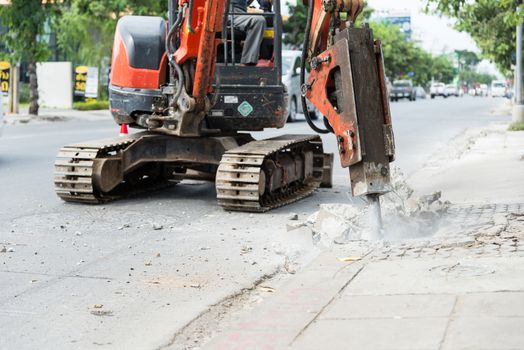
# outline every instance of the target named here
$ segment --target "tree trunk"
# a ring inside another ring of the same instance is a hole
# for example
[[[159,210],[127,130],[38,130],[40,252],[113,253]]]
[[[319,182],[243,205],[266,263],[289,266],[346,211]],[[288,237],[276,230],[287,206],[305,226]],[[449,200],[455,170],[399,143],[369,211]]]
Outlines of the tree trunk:
[[[29,83],[30,93],[30,99],[29,114],[37,116],[38,115],[39,107],[38,101],[39,99],[38,86],[38,82],[36,68],[36,62],[30,62],[28,66],[28,70],[30,85]]]

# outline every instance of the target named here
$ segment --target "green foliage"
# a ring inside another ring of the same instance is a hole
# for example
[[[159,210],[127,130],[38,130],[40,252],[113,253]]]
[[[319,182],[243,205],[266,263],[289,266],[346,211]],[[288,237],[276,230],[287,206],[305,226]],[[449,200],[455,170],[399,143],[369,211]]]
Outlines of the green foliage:
[[[51,15],[50,9],[52,5],[44,4],[39,0],[11,0],[10,5],[0,6],[0,17],[3,26],[10,29],[2,34],[0,38],[5,44],[8,50],[8,57],[11,62],[27,61],[28,62],[38,62],[45,61],[48,57],[50,52],[46,43],[38,38],[44,34],[44,27],[49,15]]]
[[[73,106],[74,109],[81,111],[103,110],[105,110],[109,108],[109,102],[106,100],[102,100],[88,99],[88,100],[81,102],[75,102]]]
[[[455,76],[455,71],[452,63],[448,55],[440,55],[435,58],[433,62],[432,70],[433,74],[433,78],[438,81],[448,84],[451,83]]]
[[[478,65],[479,64],[481,60],[479,56],[474,52],[466,50],[456,50],[455,53],[459,62],[460,66],[470,67],[474,67]]]
[[[22,103],[29,103],[30,101],[30,93],[29,84],[25,83],[20,83],[19,86],[19,102]]]
[[[290,15],[289,19],[284,23],[283,28],[285,35],[283,42],[292,46],[295,48],[301,48],[304,41],[304,36],[306,28],[307,20],[307,7],[302,4],[302,1],[297,1],[296,5],[292,5],[288,3]]]
[[[415,74],[412,78],[415,85],[426,86],[433,78],[442,82],[449,83],[453,80],[455,73],[452,62],[448,56],[444,55],[433,58],[432,55],[419,46],[418,43],[411,41],[406,41],[404,35],[400,30],[398,26],[385,21],[379,21],[377,22],[371,22],[370,25],[374,32],[375,37],[380,38],[383,48],[384,58],[387,76],[392,80],[401,79],[408,79],[410,71]]]
[[[516,24],[523,21],[524,13],[516,13],[516,1],[512,0],[479,0],[475,1],[457,0],[426,0],[428,4],[428,9],[457,19],[456,28],[461,31],[469,33],[475,41],[485,57],[495,62],[501,72],[509,76],[511,73],[511,66],[514,62],[515,43],[516,39],[515,28]]]
[[[8,52],[6,55],[11,63],[16,63],[23,61],[28,62],[28,73],[30,80],[30,101],[29,114],[38,115],[39,108],[38,101],[38,81],[36,71],[36,63],[44,61],[48,58],[50,51],[46,42],[42,40],[42,36],[45,32],[45,25],[52,16],[52,10],[55,5],[49,2],[43,2],[39,0],[11,0],[9,5],[0,6],[0,17],[2,24],[9,29],[1,35],[0,40],[3,40],[6,45]]]
[[[118,19],[126,14],[143,15],[163,15],[167,13],[167,1],[163,0],[148,1],[144,0],[71,0],[62,5],[60,16],[56,17],[54,24],[57,34],[58,44],[70,60],[77,64],[96,66],[100,66],[104,59],[108,61],[111,55],[114,33]]]
[[[456,50],[455,54],[459,63],[459,72],[458,77],[460,82],[470,86],[476,84],[489,84],[497,78],[493,75],[485,73],[478,73],[476,70],[478,63],[480,63],[481,59],[475,52],[464,50]]]
[[[485,84],[489,85],[494,80],[497,78],[493,75],[485,73],[478,73],[472,70],[464,70],[460,72],[459,76],[459,80],[463,83],[468,85],[477,84],[475,83],[481,84]]]
[[[515,123],[511,124],[508,130],[511,131],[524,131],[524,123]]]
[[[287,3],[290,15],[288,21],[285,22],[283,28],[286,35],[285,36],[283,42],[286,44],[290,45],[294,48],[298,49],[302,47],[304,40],[304,36],[306,28],[308,8],[299,0],[295,5]],[[360,25],[363,22],[368,21],[373,12],[372,8],[365,6],[364,9],[356,21],[356,25]]]

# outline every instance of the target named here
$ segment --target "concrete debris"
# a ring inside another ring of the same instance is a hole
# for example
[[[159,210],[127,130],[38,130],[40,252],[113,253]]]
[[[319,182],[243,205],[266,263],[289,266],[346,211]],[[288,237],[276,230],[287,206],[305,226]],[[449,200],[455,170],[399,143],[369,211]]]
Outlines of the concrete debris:
[[[92,310],[90,313],[93,315],[101,317],[108,317],[113,316],[113,312],[109,310]]]
[[[275,289],[271,287],[267,286],[260,286],[260,290],[267,293],[274,293],[275,291]]]
[[[392,188],[391,192],[381,197],[381,201],[385,232],[383,234],[385,240],[400,240],[408,238],[419,238],[430,235],[436,232],[440,219],[448,210],[450,203],[441,201],[442,193],[438,192],[416,197],[413,190],[407,183],[402,173],[397,169],[393,169],[391,182]],[[363,204],[324,204],[320,206],[320,210],[307,219],[306,225],[313,230],[315,244],[325,247],[330,247],[334,244],[347,244],[354,241],[373,240],[372,229],[372,218],[368,207]]]
[[[289,232],[298,229],[302,227],[307,227],[307,223],[305,222],[296,222],[292,223],[288,223],[286,226],[286,231]]]
[[[253,247],[249,246],[244,246],[241,248],[240,255],[244,255],[249,253],[253,251]]]
[[[343,262],[356,262],[361,260],[363,258],[359,257],[346,257],[342,258],[337,258],[338,261]]]
[[[161,230],[163,229],[163,225],[156,223],[152,223],[152,226],[153,230]]]
[[[92,308],[99,309],[103,308],[103,304],[96,304],[93,306],[94,307]]]
[[[7,248],[4,246],[3,245],[0,249],[0,253],[6,253],[7,252]]]
[[[298,214],[294,213],[292,213],[288,215],[287,219],[291,221],[297,221],[299,218]]]
[[[75,234],[77,236],[82,236],[82,233],[80,231],[76,231]]]
[[[286,256],[285,259],[285,261],[283,267],[286,272],[290,274],[296,274],[297,268],[297,264],[293,262],[290,258]]]

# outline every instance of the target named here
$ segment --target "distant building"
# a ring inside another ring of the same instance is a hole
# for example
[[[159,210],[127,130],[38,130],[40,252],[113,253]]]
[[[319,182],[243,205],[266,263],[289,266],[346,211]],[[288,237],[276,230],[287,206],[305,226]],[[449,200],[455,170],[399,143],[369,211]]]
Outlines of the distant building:
[[[407,41],[411,41],[413,32],[412,29],[412,24],[411,13],[409,9],[404,10],[391,9],[378,11],[373,15],[378,18],[377,19],[386,21],[399,26],[400,29],[404,34]]]

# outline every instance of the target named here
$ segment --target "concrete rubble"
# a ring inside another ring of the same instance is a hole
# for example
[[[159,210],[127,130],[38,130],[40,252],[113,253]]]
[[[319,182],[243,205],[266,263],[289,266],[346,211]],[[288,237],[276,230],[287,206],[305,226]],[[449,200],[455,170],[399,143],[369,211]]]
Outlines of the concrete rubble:
[[[390,241],[418,238],[434,234],[442,218],[446,213],[451,203],[441,201],[442,192],[435,192],[428,195],[416,196],[414,191],[408,184],[403,175],[398,169],[394,169],[392,177],[392,191],[381,197],[384,225],[383,240]],[[320,209],[305,221],[287,225],[288,232],[298,230],[306,235],[311,235],[314,243],[322,248],[328,248],[335,244],[343,244],[356,241],[369,241],[373,218],[371,217],[366,203],[354,204],[331,203],[320,205]]]

